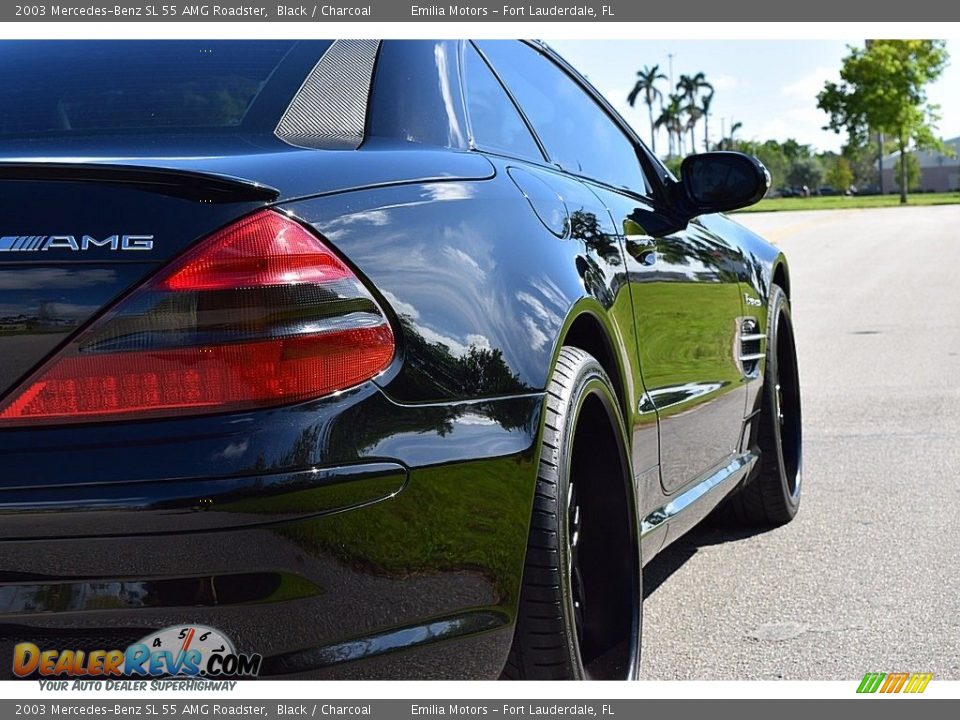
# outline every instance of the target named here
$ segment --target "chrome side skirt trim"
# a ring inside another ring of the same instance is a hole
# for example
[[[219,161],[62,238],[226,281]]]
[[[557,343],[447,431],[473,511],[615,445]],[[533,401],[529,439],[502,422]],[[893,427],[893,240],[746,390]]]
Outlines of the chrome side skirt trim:
[[[673,498],[667,503],[649,514],[641,521],[641,536],[645,536],[680,515],[700,501],[707,495],[715,492],[719,488],[730,486],[736,483],[748,472],[752,469],[757,460],[757,456],[750,452],[737,456],[728,464]]]

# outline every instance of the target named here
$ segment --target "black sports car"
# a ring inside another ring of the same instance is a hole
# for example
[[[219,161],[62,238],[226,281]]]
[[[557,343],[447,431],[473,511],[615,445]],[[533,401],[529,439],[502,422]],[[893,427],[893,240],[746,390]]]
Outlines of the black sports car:
[[[588,82],[541,43],[339,40],[331,42],[11,42],[0,44],[0,654],[5,659],[21,644],[80,650],[119,648],[170,628],[213,628],[242,652],[262,654],[261,677],[631,678],[638,676],[643,564],[713,511],[740,523],[777,525],[793,518],[800,500],[801,414],[786,260],[778,250],[722,214],[762,198],[770,178],[757,160],[734,152],[688,156],[676,180]]]

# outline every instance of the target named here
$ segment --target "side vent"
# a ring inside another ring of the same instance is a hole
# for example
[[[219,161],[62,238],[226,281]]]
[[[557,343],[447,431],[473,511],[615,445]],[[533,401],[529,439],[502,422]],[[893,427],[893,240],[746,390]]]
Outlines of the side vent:
[[[766,334],[758,332],[759,324],[755,317],[740,318],[739,327],[738,356],[741,371],[745,377],[752,378],[759,376],[760,362],[765,358],[766,346]]]

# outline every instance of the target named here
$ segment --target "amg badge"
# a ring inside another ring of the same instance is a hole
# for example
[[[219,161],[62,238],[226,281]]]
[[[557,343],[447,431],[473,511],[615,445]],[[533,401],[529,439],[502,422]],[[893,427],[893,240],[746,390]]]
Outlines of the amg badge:
[[[70,235],[28,236],[12,235],[0,237],[0,252],[32,252],[54,250],[83,251],[99,248],[115,251],[150,251],[153,247],[153,235],[137,235],[116,234],[100,239],[87,235]]]

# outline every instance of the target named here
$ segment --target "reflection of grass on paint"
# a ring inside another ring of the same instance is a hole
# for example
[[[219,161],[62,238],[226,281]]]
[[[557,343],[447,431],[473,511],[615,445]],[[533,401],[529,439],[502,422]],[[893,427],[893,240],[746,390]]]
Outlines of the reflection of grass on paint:
[[[738,286],[732,284],[669,282],[636,283],[632,288],[637,306],[641,356],[641,365],[649,387],[660,387],[701,381],[734,382],[740,378],[740,373],[732,358],[736,330],[731,308],[739,302]]]
[[[730,307],[739,301],[737,285],[673,282],[635,283],[633,290],[637,305],[642,367],[646,386],[650,389],[682,386],[691,383],[715,382],[722,384],[721,388],[702,395],[697,400],[705,402],[740,386],[742,375],[732,356],[736,330]],[[689,410],[690,404],[681,403],[660,408],[660,418]]]
[[[289,523],[278,531],[313,552],[330,555],[366,570],[393,576],[402,576],[460,570],[473,570],[484,574],[503,591],[522,568],[528,528],[534,471],[530,462],[505,458],[464,464],[458,467],[442,466],[416,470],[407,486],[398,496],[370,506],[309,521]]]
[[[313,597],[323,593],[324,589],[302,576],[290,573],[281,573],[281,583],[273,593],[264,600],[255,601],[256,604],[262,603],[269,603]]]
[[[772,198],[764,199],[754,205],[736,212],[755,212],[805,210],[858,209],[900,206],[899,195],[856,196],[816,196],[805,198]],[[951,192],[947,193],[918,193],[908,195],[908,206],[925,206],[955,204],[960,204],[960,192]]]

